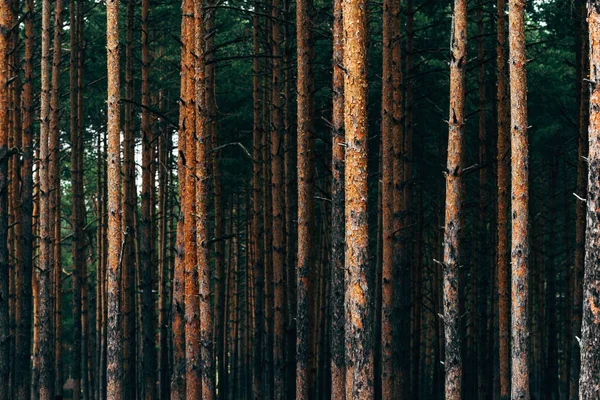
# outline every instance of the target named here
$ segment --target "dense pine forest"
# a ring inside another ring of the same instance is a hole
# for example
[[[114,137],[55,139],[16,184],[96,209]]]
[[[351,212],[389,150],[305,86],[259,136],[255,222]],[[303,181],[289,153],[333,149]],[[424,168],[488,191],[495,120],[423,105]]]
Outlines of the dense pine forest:
[[[0,0],[0,400],[103,399],[305,400],[398,399],[600,399],[600,0],[100,0]]]

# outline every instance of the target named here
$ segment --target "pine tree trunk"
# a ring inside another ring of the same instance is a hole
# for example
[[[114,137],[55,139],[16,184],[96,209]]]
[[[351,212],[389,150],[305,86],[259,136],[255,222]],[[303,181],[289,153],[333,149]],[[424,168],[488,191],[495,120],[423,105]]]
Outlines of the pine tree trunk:
[[[310,15],[312,11],[313,4],[312,0],[298,0],[296,8],[297,47],[298,70],[297,75],[297,109],[298,127],[297,138],[298,226],[297,287],[297,305],[296,318],[297,332],[296,355],[296,396],[298,400],[308,399],[311,384],[309,367],[310,335],[309,279],[311,275],[313,234],[314,196],[314,156],[313,152],[314,112],[313,43]]]
[[[199,291],[200,341],[201,353],[200,365],[202,376],[202,400],[211,400],[215,399],[215,373],[213,353],[213,309],[211,303],[211,276],[208,255],[208,247],[209,239],[208,235],[209,221],[208,203],[209,181],[210,177],[208,173],[211,160],[208,151],[211,139],[210,135],[211,131],[207,127],[205,81],[205,62],[204,19],[202,2],[197,2],[195,12],[196,30],[195,47],[196,55],[195,76],[196,86],[195,90],[196,110],[196,119],[195,123],[196,133],[196,193],[196,236]]]
[[[589,75],[590,86],[589,131],[588,179],[587,208],[586,217],[587,221],[585,249],[585,264],[583,284],[583,312],[581,334],[581,369],[579,383],[579,398],[585,400],[597,398],[600,394],[600,352],[597,345],[597,341],[600,336],[600,310],[597,306],[600,296],[598,273],[598,261],[599,213],[600,205],[599,194],[600,170],[599,166],[600,154],[599,142],[600,124],[600,88],[597,84],[600,78],[598,74],[600,63],[600,1],[594,0],[588,0],[589,50]]]
[[[261,221],[262,186],[261,182],[262,166],[262,153],[261,149],[262,143],[261,115],[260,106],[261,101],[260,90],[260,62],[258,57],[254,57],[253,62],[253,180],[252,184],[253,190],[253,211],[252,222],[254,289],[254,338],[253,355],[254,361],[252,383],[253,400],[262,399],[263,346],[263,329],[264,297],[263,290],[264,286],[263,263],[263,247],[261,243]],[[255,1],[253,21],[253,52],[256,56],[259,52],[259,32],[258,2]],[[227,395],[224,390],[223,396]]]
[[[50,157],[49,141],[51,133],[50,128],[50,75],[51,69],[50,46],[50,19],[51,13],[49,0],[43,0],[42,5],[42,34],[40,120],[40,247],[38,260],[39,276],[39,305],[37,318],[39,322],[38,350],[39,356],[39,386],[38,391],[40,400],[48,400],[54,398],[54,342],[53,338],[54,330],[53,318],[52,283],[52,219],[51,212],[50,171],[49,163]]]
[[[20,266],[17,270],[16,278],[20,285],[20,289],[17,293],[17,325],[15,357],[15,375],[19,377],[15,391],[17,400],[30,400],[31,386],[31,323],[33,307],[32,294],[33,248],[34,241],[33,230],[33,92],[33,67],[32,63],[34,42],[33,21],[33,0],[26,0],[25,18],[25,29],[24,78],[22,96],[22,146],[23,158],[21,170],[22,181],[21,186],[22,228],[22,261]],[[0,164],[0,179],[2,175],[2,164]],[[0,54],[4,54],[5,49],[0,48]],[[0,105],[2,102],[2,92],[0,92]],[[0,150],[4,143],[0,139]],[[0,207],[4,206],[0,198]],[[0,247],[0,256],[4,249]],[[0,37],[0,46],[2,46],[2,41]],[[0,225],[0,231],[4,228]],[[0,309],[0,313],[4,311]]]
[[[385,0],[383,4],[383,38],[382,61],[383,70],[382,74],[381,149],[381,227],[382,233],[381,314],[380,360],[381,366],[381,396],[383,400],[391,399],[394,394],[393,382],[396,376],[394,369],[393,352],[394,345],[392,328],[393,324],[394,278],[393,240],[394,234],[393,206],[394,194],[393,185],[394,181],[393,158],[394,154],[393,141],[393,100],[394,90],[392,78],[394,65],[392,59],[395,35],[398,34],[399,17],[396,13],[396,0]],[[398,24],[393,23],[398,20]]]
[[[123,312],[123,352],[124,378],[124,393],[126,397],[133,397],[135,393],[136,361],[136,353],[135,274],[136,268],[135,245],[136,229],[134,221],[134,214],[137,210],[137,193],[136,189],[134,157],[135,147],[135,109],[133,104],[134,96],[134,40],[133,36],[135,12],[135,4],[134,0],[127,0],[125,36],[125,97],[126,101],[124,105],[123,150],[123,229],[127,239],[124,244],[123,257]]]
[[[50,197],[50,212],[53,219],[52,228],[52,238],[54,294],[54,309],[55,331],[54,335],[55,359],[54,372],[55,382],[55,397],[62,397],[63,374],[62,369],[62,274],[61,249],[60,186],[60,145],[59,141],[60,131],[60,79],[62,40],[63,16],[64,7],[63,0],[55,1],[52,73],[50,101],[50,130],[49,147],[50,157],[49,161]]]
[[[529,347],[528,308],[529,300],[528,285],[529,255],[528,210],[529,192],[528,185],[529,163],[527,127],[526,63],[524,25],[524,2],[517,0],[509,0],[509,66],[511,110],[511,161],[512,237],[511,260],[512,271],[511,292],[511,348],[512,352],[511,371],[511,399],[529,399],[529,374],[528,367]]]
[[[151,128],[151,123],[148,108],[151,104],[149,82],[150,53],[149,48],[149,28],[148,21],[149,7],[148,0],[141,0],[141,44],[142,48],[141,69],[141,99],[142,169],[141,214],[140,249],[140,279],[142,293],[141,297],[142,305],[141,319],[143,380],[143,399],[150,400],[156,398],[156,347],[154,339],[155,333],[153,287],[154,265],[153,261],[154,245],[152,230],[154,223],[154,203],[152,199],[152,189],[155,177],[153,165],[154,161],[154,140]]]
[[[510,330],[509,263],[509,239],[508,220],[510,196],[509,190],[510,184],[510,110],[508,102],[508,80],[506,56],[506,35],[505,0],[497,0],[497,40],[496,53],[497,75],[497,121],[498,125],[497,154],[497,236],[498,245],[497,256],[499,339],[500,383],[500,393],[501,399],[507,399],[510,394],[510,359],[509,334]]]
[[[7,246],[8,220],[8,193],[7,188],[9,183],[8,172],[8,157],[9,121],[7,112],[8,98],[7,84],[9,77],[8,63],[9,43],[9,27],[12,17],[9,0],[5,0],[0,3],[0,26],[3,30],[0,34],[0,79],[1,83],[0,88],[0,379],[1,385],[5,388],[9,388],[10,360],[9,291],[9,250]],[[8,399],[9,390],[2,390],[0,396],[2,400]],[[46,271],[47,265],[40,263],[42,270]],[[45,392],[50,396],[52,392]]]
[[[83,151],[79,146],[79,127],[78,112],[79,106],[78,102],[79,96],[78,67],[79,45],[77,12],[75,0],[70,0],[69,5],[69,25],[73,28],[69,29],[70,53],[69,85],[70,89],[70,115],[71,167],[72,223],[73,228],[72,245],[71,249],[73,263],[72,284],[73,336],[72,355],[73,363],[71,370],[71,376],[73,380],[73,400],[79,400],[81,382],[82,338],[82,311],[81,306],[82,276],[85,272],[80,255],[80,247],[83,235],[81,221],[82,200],[81,196],[83,185],[79,168],[79,153]]]
[[[191,79],[188,88],[189,92],[182,99],[186,106],[187,119],[184,126],[185,130],[181,132],[186,141],[185,165],[188,175],[185,181],[185,192],[182,196],[182,208],[184,215],[184,235],[185,271],[185,331],[186,353],[186,398],[201,398],[202,389],[200,339],[199,298],[198,299],[199,289],[196,241],[196,161],[197,143],[195,134],[197,113],[196,94],[197,77],[195,77],[196,62],[195,55],[197,50],[195,41],[198,34],[197,22],[195,17],[198,12],[196,2],[190,9],[190,15],[184,14],[183,17],[191,19],[188,26],[190,37],[189,47],[194,56],[190,56],[188,69]]]
[[[282,43],[283,39],[280,25],[281,5],[279,0],[272,0],[272,53],[273,57],[272,66],[272,96],[270,144],[271,158],[272,206],[272,229],[273,233],[272,250],[273,276],[273,344],[274,400],[285,399],[284,331],[284,281],[285,257],[285,226],[284,215],[285,211],[283,153],[284,132],[282,106],[282,75],[281,71]]]
[[[443,297],[444,309],[443,314],[445,345],[444,367],[445,371],[445,399],[461,399],[461,390],[463,371],[461,348],[462,339],[459,297],[460,266],[462,261],[462,241],[464,219],[462,203],[465,189],[463,172],[465,168],[464,144],[465,92],[465,85],[467,29],[467,5],[465,0],[454,0],[453,28],[451,45],[450,78],[450,106],[447,167],[446,168],[446,198],[443,273]]]
[[[367,58],[367,37],[368,3],[363,0],[351,0],[343,3],[344,55],[344,66],[346,70],[344,93],[344,118],[346,137],[345,170],[345,217],[346,225],[345,276],[345,305],[346,399],[372,399],[374,395],[374,365],[372,323],[372,290],[370,286],[368,248],[367,203],[367,164],[368,154],[367,91],[368,87],[366,66]]]
[[[344,315],[344,246],[345,240],[344,217],[344,157],[345,151],[344,116],[344,106],[343,29],[342,0],[333,0],[333,72],[332,93],[333,97],[332,112],[332,159],[331,163],[332,173],[331,196],[331,288],[330,293],[331,315],[331,396],[336,399],[345,400],[345,374]]]
[[[173,299],[172,314],[173,336],[173,367],[171,379],[171,398],[181,400],[186,398],[187,389],[186,384],[187,367],[186,360],[185,314],[187,307],[185,299],[187,274],[186,243],[186,228],[190,228],[189,216],[186,190],[187,186],[186,178],[188,167],[186,160],[191,157],[187,151],[187,136],[194,132],[193,100],[194,91],[193,74],[193,61],[192,56],[194,41],[193,0],[184,0],[182,4],[182,10],[181,37],[182,41],[181,54],[181,77],[180,96],[182,100],[179,109],[178,158],[178,182],[180,198],[180,205],[176,236],[176,245],[173,280]]]
[[[107,396],[112,399],[119,400],[123,397],[123,368],[122,359],[123,345],[122,341],[123,337],[121,315],[121,267],[123,247],[123,240],[127,238],[122,234],[121,213],[122,209],[121,204],[120,109],[119,44],[119,26],[118,22],[119,0],[108,0],[107,5],[107,51],[108,85],[107,165],[107,179],[106,184],[108,192],[107,201],[108,232],[106,236],[108,240],[107,251],[107,282],[107,296],[106,300],[107,310],[107,355]]]

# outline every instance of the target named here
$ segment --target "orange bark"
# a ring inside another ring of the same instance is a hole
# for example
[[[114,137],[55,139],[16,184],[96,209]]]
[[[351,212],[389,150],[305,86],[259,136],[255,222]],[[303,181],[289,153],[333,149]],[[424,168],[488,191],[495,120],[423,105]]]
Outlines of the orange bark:
[[[511,374],[511,399],[529,399],[529,372],[528,368],[529,346],[528,310],[529,298],[528,284],[529,264],[529,255],[528,206],[529,196],[528,181],[529,165],[527,123],[527,100],[524,7],[526,3],[522,0],[509,0],[509,62],[511,117],[511,162],[512,236],[511,261],[512,270],[511,293],[511,337],[512,351]]]
[[[446,173],[446,196],[443,273],[443,314],[445,345],[445,357],[444,362],[445,374],[445,399],[461,399],[461,390],[463,370],[461,347],[462,340],[459,298],[459,281],[462,244],[463,215],[464,181],[463,171],[465,167],[464,145],[465,93],[466,48],[467,40],[467,5],[465,0],[455,0],[454,5],[450,68],[450,102],[447,168]]]
[[[344,93],[344,118],[346,137],[345,170],[345,216],[346,222],[345,283],[345,307],[346,399],[372,399],[374,395],[374,375],[373,332],[370,323],[372,316],[372,292],[367,277],[369,273],[367,212],[367,200],[368,194],[367,177],[368,135],[367,110],[367,31],[368,9],[366,0],[351,0],[343,2],[344,55],[344,66],[346,70]]]
[[[123,397],[122,366],[122,336],[123,338],[121,315],[121,263],[123,247],[123,238],[121,226],[121,196],[120,121],[119,32],[118,16],[119,6],[119,0],[108,0],[106,4],[107,18],[107,57],[108,79],[107,170],[108,206],[107,204],[108,222],[107,237],[108,241],[107,276],[107,340],[107,396],[112,399],[119,400]]]
[[[343,64],[343,27],[342,0],[333,0],[333,75],[332,90],[333,94],[332,115],[332,177],[331,194],[332,198],[331,221],[331,310],[331,394],[332,398],[345,400],[345,370],[344,347],[344,245],[345,241],[344,218],[344,121],[344,72],[342,68]]]

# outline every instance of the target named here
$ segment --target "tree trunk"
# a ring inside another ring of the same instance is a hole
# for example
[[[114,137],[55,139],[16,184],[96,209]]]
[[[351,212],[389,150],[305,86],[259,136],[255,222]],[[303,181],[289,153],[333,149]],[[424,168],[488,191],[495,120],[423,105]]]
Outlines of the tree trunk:
[[[344,65],[346,72],[344,92],[345,102],[344,118],[346,137],[345,170],[345,210],[346,232],[345,271],[345,303],[346,395],[346,399],[372,399],[374,395],[374,365],[372,323],[372,291],[369,273],[367,210],[367,165],[368,151],[367,94],[368,90],[366,65],[367,55],[368,3],[363,0],[351,0],[343,3],[344,53]]]
[[[22,96],[22,147],[23,157],[21,174],[22,178],[21,188],[22,226],[22,259],[21,266],[17,270],[16,278],[20,285],[21,290],[17,291],[17,331],[15,357],[15,375],[18,376],[15,399],[20,400],[30,400],[31,386],[31,321],[33,308],[32,295],[33,248],[34,243],[33,228],[33,129],[33,67],[32,63],[34,43],[33,0],[27,0],[25,12],[25,39],[24,76]],[[2,47],[2,41],[0,37],[0,55],[6,54]],[[0,232],[7,227],[1,224],[5,221],[0,219]],[[0,265],[2,262],[1,256],[4,249],[0,247]],[[0,179],[2,175],[3,167],[0,163]],[[6,144],[0,139],[0,148]],[[0,90],[0,104],[2,104],[2,94]],[[0,197],[0,207],[4,207],[2,201]],[[6,276],[2,275],[3,282]],[[0,313],[4,311],[0,308]],[[0,273],[4,274],[3,269]]]
[[[526,63],[524,27],[524,2],[516,0],[510,0],[509,7],[509,63],[511,114],[511,150],[512,158],[511,162],[512,234],[511,263],[512,268],[511,295],[511,339],[512,351],[511,374],[511,399],[529,399],[529,375],[528,366],[529,348],[528,307],[529,300],[528,285],[529,254],[528,211],[529,192],[528,185],[529,162],[527,126]]]
[[[333,72],[332,93],[333,97],[332,112],[332,159],[331,163],[332,173],[331,196],[332,200],[331,207],[331,278],[330,293],[331,315],[331,396],[336,399],[345,400],[345,374],[344,315],[344,246],[345,240],[344,217],[344,157],[345,153],[344,114],[344,96],[343,43],[343,23],[342,0],[333,0]]]
[[[123,252],[123,317],[123,353],[124,375],[124,393],[126,397],[134,397],[135,393],[136,365],[136,347],[135,276],[136,266],[135,245],[136,229],[134,221],[134,215],[137,211],[137,195],[135,177],[135,108],[132,102],[135,96],[134,81],[134,30],[135,4],[133,0],[127,0],[125,43],[125,97],[127,101],[124,105],[123,154],[123,229],[127,238]]]
[[[178,182],[180,198],[180,206],[176,237],[176,252],[173,279],[172,323],[173,327],[173,367],[171,379],[171,399],[185,400],[187,391],[186,382],[187,369],[186,354],[186,318],[187,303],[184,298],[187,293],[186,283],[187,277],[186,241],[187,237],[186,228],[190,228],[188,204],[186,195],[187,181],[186,177],[188,168],[186,161],[190,157],[187,151],[187,139],[189,135],[193,135],[194,127],[193,102],[194,90],[194,78],[192,51],[193,53],[194,39],[193,0],[184,0],[182,4],[182,10],[181,37],[182,41],[181,54],[181,76],[179,118],[178,147]]]
[[[589,137],[588,176],[587,211],[586,215],[587,221],[585,249],[585,264],[583,286],[583,312],[581,334],[581,369],[579,383],[579,399],[586,400],[600,397],[600,352],[597,345],[597,341],[600,336],[600,309],[596,306],[600,301],[600,284],[598,276],[598,238],[600,234],[599,230],[600,188],[600,148],[599,144],[600,124],[600,87],[596,84],[599,80],[600,56],[600,1],[594,0],[587,0],[590,51],[589,58],[590,103],[589,114]]]
[[[140,280],[142,293],[141,297],[142,305],[141,319],[143,380],[143,399],[150,400],[156,398],[156,347],[154,339],[155,332],[153,286],[154,266],[153,262],[154,244],[152,229],[154,222],[154,203],[152,199],[152,188],[155,177],[153,165],[154,161],[154,140],[151,128],[150,115],[148,109],[151,102],[149,90],[149,69],[150,63],[149,40],[149,28],[148,21],[149,7],[148,0],[141,0],[141,44],[142,48],[141,69],[141,99],[142,169],[141,214],[140,249],[141,273]]]
[[[78,64],[79,51],[78,22],[76,4],[75,0],[70,0],[69,5],[69,25],[73,28],[69,29],[70,53],[69,85],[70,89],[70,121],[71,157],[71,173],[72,221],[73,231],[71,252],[73,261],[72,284],[73,338],[72,353],[73,364],[71,370],[73,381],[73,400],[79,400],[81,382],[82,338],[81,300],[82,282],[82,275],[86,273],[80,252],[80,247],[83,240],[83,236],[80,213],[83,205],[82,191],[83,187],[82,173],[79,169],[79,156],[83,149],[79,147],[80,141],[80,133],[78,115],[79,106],[78,101],[79,97]]]
[[[510,197],[509,196],[510,176],[509,172],[510,160],[510,110],[508,102],[508,83],[506,55],[506,35],[505,0],[497,0],[497,39],[496,52],[497,74],[497,126],[498,130],[497,147],[497,242],[497,259],[499,342],[500,380],[500,393],[501,399],[507,399],[510,394],[510,349],[509,345],[510,319],[510,308],[509,285],[510,280],[509,267],[509,241],[508,218]]]
[[[49,147],[50,157],[49,161],[50,197],[50,213],[53,220],[52,227],[53,276],[55,293],[54,297],[55,331],[54,336],[55,358],[54,370],[55,384],[55,397],[62,397],[63,372],[62,367],[62,272],[61,249],[60,170],[60,145],[59,141],[60,133],[60,83],[63,18],[64,5],[63,0],[55,1],[52,73],[50,101],[50,130]]]
[[[454,6],[450,69],[450,106],[447,167],[446,172],[446,198],[443,273],[444,277],[443,292],[444,313],[443,317],[445,342],[445,399],[460,399],[463,371],[461,348],[462,340],[459,298],[460,264],[462,260],[461,243],[464,227],[463,202],[465,189],[463,172],[465,168],[464,142],[465,94],[465,85],[467,29],[467,5],[465,0],[455,0]]]
[[[210,129],[207,130],[205,80],[205,62],[204,19],[202,2],[197,2],[195,12],[196,30],[195,47],[196,55],[195,76],[196,86],[195,90],[196,110],[196,119],[195,123],[196,133],[196,192],[196,236],[199,291],[199,303],[201,359],[200,364],[202,376],[202,400],[211,400],[215,399],[215,373],[213,353],[213,311],[211,303],[211,281],[210,266],[208,256],[208,245],[209,241],[208,232],[209,222],[208,203],[209,181],[210,177],[208,173],[210,160],[207,149],[210,144]]]
[[[253,356],[254,360],[252,384],[254,400],[262,399],[262,390],[263,354],[263,331],[264,299],[263,290],[264,286],[263,263],[263,247],[260,240],[261,234],[260,222],[261,218],[262,188],[261,180],[262,160],[261,150],[263,133],[261,127],[261,115],[260,106],[261,102],[260,89],[260,60],[254,56],[253,63],[253,183],[253,220],[252,225],[253,235],[253,265],[255,294],[254,295],[254,337]],[[259,32],[258,2],[255,2],[254,9],[255,13],[253,17],[253,52],[256,56],[259,52]]]
[[[297,145],[298,219],[297,304],[296,320],[297,330],[296,357],[296,396],[298,400],[308,399],[311,381],[309,368],[310,334],[309,279],[311,275],[313,234],[314,194],[314,156],[313,152],[314,116],[313,36],[311,29],[311,14],[313,6],[313,0],[298,0],[296,8],[297,47],[298,70],[297,75],[297,116],[298,120]]]
[[[383,400],[391,399],[394,395],[394,380],[397,376],[394,370],[393,350],[394,346],[392,328],[393,324],[394,280],[393,271],[394,265],[393,252],[394,222],[393,218],[394,182],[394,164],[393,131],[394,118],[393,109],[394,103],[393,68],[398,66],[392,62],[393,47],[400,44],[393,41],[399,33],[399,15],[397,15],[397,0],[384,0],[383,7],[382,91],[381,132],[381,223],[382,229],[381,298],[381,335],[380,339],[381,387],[381,396]]]
[[[106,185],[108,189],[107,204],[108,222],[108,231],[106,236],[108,240],[107,267],[107,360],[107,396],[112,399],[119,400],[123,397],[123,375],[122,352],[123,348],[122,337],[123,337],[121,315],[121,266],[124,236],[121,227],[121,198],[120,115],[119,38],[119,26],[118,22],[119,0],[109,0],[106,5],[107,19],[107,52],[108,86],[107,165],[107,178]]]
[[[273,239],[272,245],[273,285],[273,361],[274,383],[273,394],[275,400],[285,399],[284,331],[284,283],[283,279],[285,266],[285,223],[284,219],[285,205],[283,156],[284,150],[283,146],[284,132],[282,106],[282,90],[281,71],[282,43],[283,39],[279,20],[281,19],[281,5],[279,0],[272,0],[272,7],[272,96],[270,146],[271,156],[272,224]]]
[[[50,74],[51,70],[50,47],[50,0],[43,0],[42,5],[42,38],[41,73],[40,124],[40,245],[38,262],[39,274],[39,294],[40,298],[37,318],[40,326],[38,339],[39,367],[39,384],[38,391],[40,400],[48,400],[54,397],[54,342],[53,337],[54,333],[52,291],[52,234],[51,229],[52,225],[51,206],[50,168],[49,164],[50,156],[49,142],[51,133],[50,128]]]

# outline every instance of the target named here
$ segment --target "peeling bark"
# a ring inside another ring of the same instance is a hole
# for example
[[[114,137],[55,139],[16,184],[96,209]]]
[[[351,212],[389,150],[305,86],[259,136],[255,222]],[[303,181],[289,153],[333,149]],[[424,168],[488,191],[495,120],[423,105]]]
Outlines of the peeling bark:
[[[600,338],[600,287],[598,256],[600,249],[600,148],[599,144],[600,134],[600,88],[598,84],[600,77],[600,1],[594,0],[588,0],[587,4],[589,35],[589,79],[590,83],[589,114],[588,190],[586,204],[586,217],[587,223],[585,241],[585,257],[583,287],[583,311],[580,348],[581,354],[581,370],[579,382],[579,398],[583,400],[594,399],[600,397],[600,348],[598,342]]]
[[[367,79],[368,3],[364,0],[349,0],[343,2],[344,56],[344,66],[346,70],[344,93],[344,117],[346,150],[345,155],[345,236],[346,240],[345,259],[345,332],[346,374],[346,399],[372,399],[374,395],[373,312],[372,293],[368,252],[367,199],[368,195],[367,176],[368,139],[367,100],[368,86]]]

